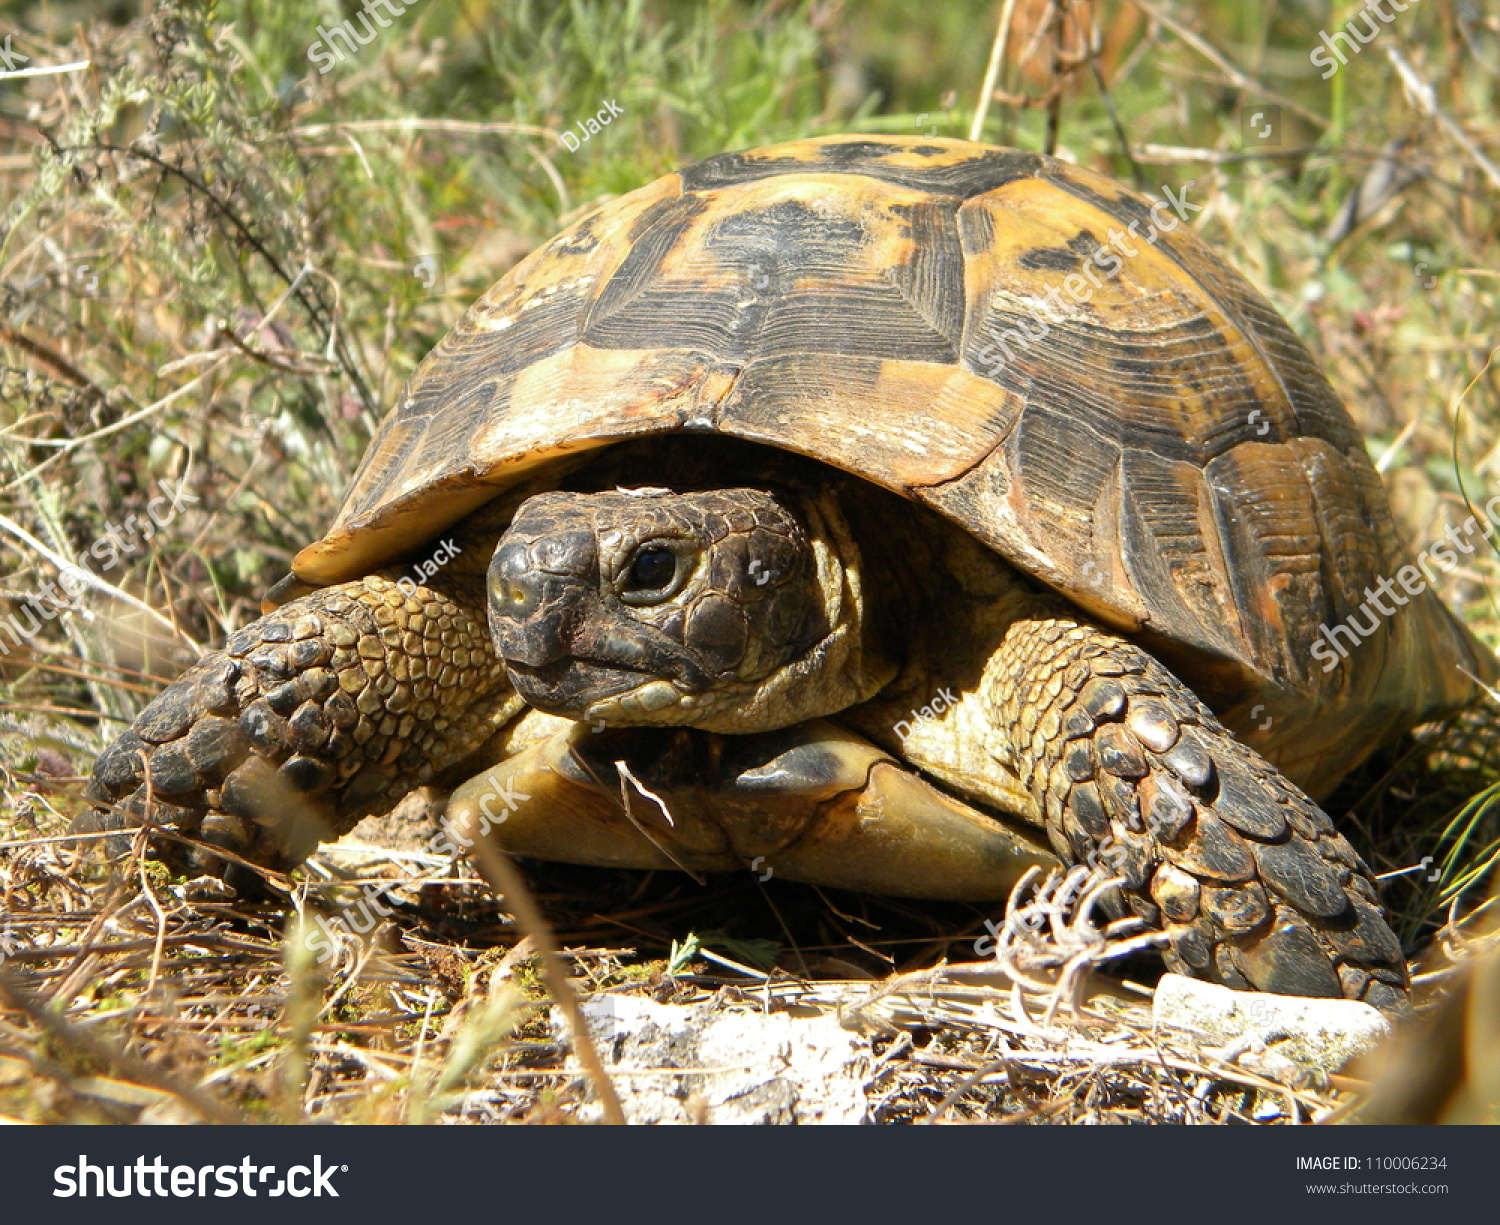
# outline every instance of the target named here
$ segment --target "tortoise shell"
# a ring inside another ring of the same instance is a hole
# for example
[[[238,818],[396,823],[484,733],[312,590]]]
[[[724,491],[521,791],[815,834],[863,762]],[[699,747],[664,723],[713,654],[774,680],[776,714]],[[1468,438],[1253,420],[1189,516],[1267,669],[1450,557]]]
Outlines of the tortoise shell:
[[[1340,775],[1381,739],[1473,696],[1468,671],[1489,674],[1491,664],[1430,590],[1378,622],[1357,649],[1338,654],[1326,629],[1359,615],[1367,590],[1406,561],[1380,482],[1357,430],[1312,357],[1270,305],[1167,208],[1092,172],[1034,153],[934,138],[824,137],[714,157],[608,203],[535,251],[481,297],[421,364],[377,435],[328,534],[296,557],[296,576],[317,586],[350,579],[393,561],[557,456],[645,435],[713,431],[789,450],[857,474],[951,518],[1017,567],[1159,654],[1238,732],[1305,786]]]

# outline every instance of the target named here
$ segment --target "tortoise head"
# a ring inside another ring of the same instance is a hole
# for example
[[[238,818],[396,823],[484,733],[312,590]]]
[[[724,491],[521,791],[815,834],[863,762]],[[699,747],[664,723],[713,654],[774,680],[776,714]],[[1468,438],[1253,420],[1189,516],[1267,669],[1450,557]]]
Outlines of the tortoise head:
[[[487,579],[491,636],[519,693],[533,706],[549,713],[617,726],[672,725],[744,733],[784,726],[864,700],[889,678],[889,669],[865,676],[858,566],[846,532],[829,533],[828,508],[793,493],[749,487],[692,492],[644,489],[591,493],[545,492],[524,502],[496,548]]]

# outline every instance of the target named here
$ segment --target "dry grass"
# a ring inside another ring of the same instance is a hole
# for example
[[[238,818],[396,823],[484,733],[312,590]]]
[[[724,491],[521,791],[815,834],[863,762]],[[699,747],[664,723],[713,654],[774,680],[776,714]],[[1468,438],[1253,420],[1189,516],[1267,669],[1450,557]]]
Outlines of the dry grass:
[[[0,29],[34,66],[87,66],[0,82],[0,539],[7,615],[105,536],[143,518],[161,480],[198,500],[100,574],[104,585],[0,660],[0,984],[0,1114],[29,1119],[568,1120],[587,1092],[552,1033],[536,950],[474,870],[391,849],[326,848],[299,876],[289,905],[249,905],[141,862],[114,878],[66,831],[93,754],[185,663],[257,614],[259,597],[327,521],[378,419],[420,357],[480,291],[576,210],[698,156],[807,133],[853,130],[968,134],[993,35],[960,6],[757,4],[426,5],[324,77],[308,66],[307,43],[343,14],[242,1],[216,8],[161,3],[139,21],[62,26],[41,6]],[[1063,28],[1026,0],[1014,6],[984,136],[1062,153],[1158,191],[1194,180],[1195,224],[1268,294],[1323,361],[1380,458],[1401,523],[1418,548],[1487,499],[1500,462],[1496,213],[1500,20],[1449,0],[1414,8],[1328,83],[1307,70],[1320,25],[1303,7],[1267,14],[1227,2],[1070,5]],[[1278,1086],[1234,1060],[1161,1049],[1137,1007],[1093,1002],[1045,1016],[1045,990],[1021,1013],[1009,994],[937,964],[966,961],[986,915],[971,906],[922,906],[739,878],[704,890],[683,879],[529,864],[528,879],[581,987],[748,1008],[788,1000],[866,1014],[883,1058],[872,1086],[881,1119],[1307,1121],[1352,1105],[1357,1084]],[[1384,756],[1334,801],[1380,872],[1410,948],[1471,946],[1463,920],[1484,891],[1498,845],[1494,719],[1482,712]],[[288,910],[344,914],[374,883],[392,917],[321,965],[285,935]],[[1468,556],[1442,592],[1488,642],[1500,640],[1496,552]],[[574,155],[558,135],[610,97],[626,114]],[[1249,107],[1279,107],[1275,146],[1246,140]],[[1096,74],[1076,39],[1092,19],[1101,31]]]

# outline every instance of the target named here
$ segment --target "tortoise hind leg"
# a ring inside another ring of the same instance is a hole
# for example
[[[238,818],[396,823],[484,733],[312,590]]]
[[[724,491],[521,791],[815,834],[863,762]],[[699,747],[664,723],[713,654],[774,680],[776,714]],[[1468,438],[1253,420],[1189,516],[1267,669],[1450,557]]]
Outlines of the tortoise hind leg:
[[[1074,616],[1065,607],[1051,606],[1044,614],[1012,622],[986,678],[996,678],[994,716],[1013,732],[1016,766],[1039,803],[1050,840],[1060,854],[1085,861],[1093,854],[1124,881],[1125,902],[1133,912],[1169,933],[1166,961],[1173,970],[1233,986],[1297,995],[1351,997],[1390,1011],[1404,1008],[1408,976],[1400,945],[1382,917],[1371,872],[1318,806],[1253,751],[1233,737],[1195,695],[1147,652]]]
[[[152,851],[177,866],[225,875],[225,861],[207,848],[216,845],[267,868],[288,869],[306,857],[320,842],[344,834],[363,816],[386,808],[483,744],[519,707],[490,643],[481,587],[455,578],[443,588],[400,586],[386,577],[373,576],[303,595],[232,635],[222,651],[212,651],[149,704],[125,733],[98,757],[88,795],[94,807],[74,823],[80,831],[119,829],[148,824],[202,844],[188,852],[180,841],[157,838]]]

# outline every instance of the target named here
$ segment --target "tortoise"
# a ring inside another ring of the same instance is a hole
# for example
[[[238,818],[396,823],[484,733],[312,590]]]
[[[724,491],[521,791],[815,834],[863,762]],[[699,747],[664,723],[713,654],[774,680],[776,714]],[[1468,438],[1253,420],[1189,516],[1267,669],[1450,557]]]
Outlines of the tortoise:
[[[762,865],[788,879],[920,897],[1000,900],[1033,865],[1088,862],[1114,874],[1114,909],[1162,932],[1168,967],[1244,989],[1357,999],[1402,1011],[1408,971],[1369,870],[1317,803],[1376,747],[1474,698],[1496,664],[1427,587],[1387,609],[1372,592],[1408,558],[1358,431],[1313,359],[1273,308],[1163,204],[1049,156],[949,139],[835,136],[716,156],[603,205],[536,250],[483,295],[423,361],[378,432],[327,535],[301,551],[259,618],[185,672],[97,760],[85,828],[156,827],[158,853],[184,864],[284,868],[421,785],[450,790],[447,845],[483,835],[522,855],[594,864],[715,871]]]

